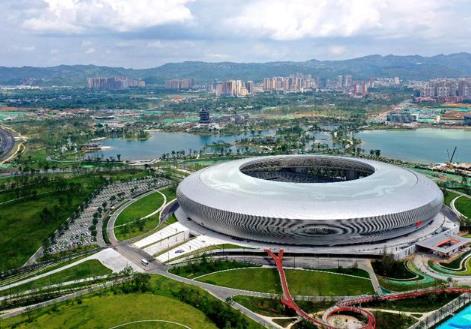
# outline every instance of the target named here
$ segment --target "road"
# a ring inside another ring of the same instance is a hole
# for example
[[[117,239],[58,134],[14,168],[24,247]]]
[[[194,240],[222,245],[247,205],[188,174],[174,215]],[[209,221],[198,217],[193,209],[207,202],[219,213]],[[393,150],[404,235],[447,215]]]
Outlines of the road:
[[[110,242],[113,248],[125,258],[148,273],[161,275],[170,279],[183,283],[198,287],[203,289],[222,301],[226,301],[227,299],[236,295],[245,295],[259,297],[271,297],[274,295],[250,291],[240,290],[212,285],[207,283],[197,281],[178,276],[168,272],[168,266],[155,260],[153,257],[141,249],[133,247],[125,241],[118,241],[114,233],[114,225],[117,218],[121,212],[135,200],[130,200],[117,209],[111,216],[107,226],[107,231]],[[273,324],[257,314],[237,303],[232,303],[232,307],[238,310],[245,315],[265,327],[272,328],[282,328]],[[150,263],[146,266],[142,266],[141,259],[147,259]]]
[[[125,243],[121,242],[112,247],[124,257],[136,265],[141,267],[146,272],[152,274],[157,274],[176,281],[201,288],[205,290],[215,297],[225,302],[227,299],[236,295],[242,295],[258,297],[273,297],[273,295],[269,294],[251,291],[241,290],[218,286],[178,276],[169,272],[167,266],[157,261],[143,250],[135,248]],[[266,327],[273,328],[280,328],[282,327],[275,326],[257,314],[237,303],[231,303],[232,306],[248,317]],[[147,266],[143,266],[140,261],[144,258],[150,262]]]
[[[13,149],[15,145],[15,140],[13,135],[11,131],[4,128],[0,127],[0,161],[6,160]]]

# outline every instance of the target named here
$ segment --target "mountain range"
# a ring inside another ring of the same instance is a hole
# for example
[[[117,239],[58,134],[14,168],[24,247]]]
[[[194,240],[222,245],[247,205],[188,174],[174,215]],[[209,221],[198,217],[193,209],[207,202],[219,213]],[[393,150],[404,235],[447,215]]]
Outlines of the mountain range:
[[[366,79],[376,77],[399,77],[406,80],[426,80],[434,78],[447,77],[453,78],[471,76],[471,53],[456,53],[447,55],[438,55],[430,57],[419,56],[373,55],[344,60],[311,60],[298,62],[290,61],[259,63],[249,63],[221,62],[215,63],[192,61],[165,64],[154,68],[142,69],[136,69],[90,65],[63,65],[51,67],[0,67],[0,85],[13,85],[28,83],[45,86],[85,86],[87,77],[126,76],[130,78],[143,79],[149,84],[162,84],[166,79],[183,78],[192,78],[198,81],[205,81],[235,79],[261,81],[264,77],[285,76],[296,73],[310,74],[320,78],[333,78],[341,74],[351,74],[354,79]]]

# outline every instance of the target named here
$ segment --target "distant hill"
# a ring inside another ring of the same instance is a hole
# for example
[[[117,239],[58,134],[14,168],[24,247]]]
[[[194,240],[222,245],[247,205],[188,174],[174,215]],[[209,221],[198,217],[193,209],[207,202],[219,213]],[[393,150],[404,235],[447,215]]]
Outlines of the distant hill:
[[[161,83],[165,80],[175,78],[193,78],[197,81],[204,81],[232,79],[252,80],[259,81],[265,77],[276,76],[283,76],[299,72],[325,78],[332,78],[340,74],[352,74],[354,79],[365,79],[373,77],[391,77],[398,76],[402,79],[425,80],[440,77],[456,77],[471,76],[471,53],[457,53],[448,55],[439,55],[430,57],[416,56],[400,56],[390,55],[386,56],[374,55],[345,60],[329,61],[310,60],[302,62],[295,62],[241,63],[226,62],[212,63],[191,61],[179,63],[169,63],[158,67],[146,69],[130,69],[90,65],[64,65],[43,68],[35,67],[0,67],[0,84],[18,84],[27,81],[40,85],[60,85],[85,86],[86,78],[96,76],[110,76],[121,75],[146,80],[147,83]]]

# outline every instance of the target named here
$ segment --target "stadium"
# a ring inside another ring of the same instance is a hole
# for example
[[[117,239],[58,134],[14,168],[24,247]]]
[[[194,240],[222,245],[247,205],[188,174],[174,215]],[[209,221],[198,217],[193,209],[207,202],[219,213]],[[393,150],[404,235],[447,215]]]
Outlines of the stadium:
[[[441,229],[447,217],[442,213],[443,195],[434,182],[419,173],[392,165],[376,161],[355,158],[313,155],[285,155],[250,158],[222,163],[201,170],[185,178],[178,186],[177,195],[179,207],[177,219],[207,232],[213,232],[240,241],[292,246],[328,247],[377,243],[412,235],[416,239]]]

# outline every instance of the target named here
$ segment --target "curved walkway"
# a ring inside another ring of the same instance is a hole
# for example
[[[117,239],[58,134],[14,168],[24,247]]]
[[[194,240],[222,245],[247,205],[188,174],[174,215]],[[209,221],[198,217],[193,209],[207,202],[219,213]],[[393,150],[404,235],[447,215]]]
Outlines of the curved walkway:
[[[370,329],[376,329],[376,321],[374,315],[369,311],[349,305],[337,305],[325,311],[322,320],[310,315],[301,308],[294,300],[290,292],[282,263],[284,252],[282,248],[276,256],[270,249],[265,250],[274,261],[279,275],[283,293],[281,300],[282,304],[294,311],[305,320],[313,324],[322,328],[333,329],[336,328],[328,324],[327,320],[330,315],[341,312],[351,312],[361,314],[367,318],[367,324],[361,328]]]
[[[456,197],[450,202],[450,206],[454,212],[455,212],[460,216],[466,219],[468,219],[468,217],[463,214],[456,208],[455,203],[459,198],[468,198],[470,201],[471,203],[471,198],[466,194],[462,193],[462,194]]]
[[[457,269],[453,269],[446,266],[439,262],[438,263],[434,263],[434,266],[430,266],[428,261],[427,265],[431,268],[431,269],[444,274],[449,275],[464,276],[468,276],[470,275],[466,273],[469,269],[471,265],[468,261],[471,257],[471,253],[467,253],[460,261],[459,268]]]
[[[142,272],[143,270],[139,267],[124,258],[114,250],[110,248],[101,250],[101,251],[90,256],[83,258],[71,263],[47,272],[43,273],[18,281],[0,287],[0,291],[2,291],[22,285],[51,275],[73,267],[89,260],[95,259],[99,261],[106,267],[110,269],[115,273],[119,272],[128,266],[132,267],[134,271]]]
[[[188,326],[177,322],[164,320],[138,320],[140,321],[135,321],[122,324],[112,327],[111,327],[108,329],[113,329],[125,327],[129,325],[139,324],[140,323],[144,323],[155,322],[172,324],[180,327],[188,329],[192,329],[192,328]]]
[[[419,270],[427,275],[439,280],[446,281],[451,278],[458,283],[462,285],[471,285],[471,276],[461,276],[449,274],[441,273],[431,268],[428,264],[429,258],[422,255],[416,255],[413,260],[414,264]]]
[[[166,194],[164,194],[158,190],[146,193],[134,199],[129,200],[133,202],[128,203],[126,208],[121,210],[120,213],[126,209],[128,207],[132,205],[136,202],[143,198],[153,194],[155,193],[159,193],[163,198],[163,202],[159,208],[152,212],[140,218],[123,224],[113,226],[115,227],[113,228],[122,227],[128,225],[130,225],[134,223],[148,218],[158,213],[165,207],[167,203],[167,199],[165,195]],[[116,220],[119,216],[119,213],[116,217]]]
[[[147,192],[136,197],[130,200],[129,200],[123,204],[111,215],[106,227],[107,231],[108,237],[112,246],[116,246],[119,242],[114,233],[115,223],[118,217],[121,213],[123,211],[129,206],[135,202],[143,198],[156,192],[158,192],[162,194],[163,195],[160,191],[153,190],[148,192]],[[164,202],[159,209],[163,209],[165,205],[166,200],[166,196],[164,195]]]

